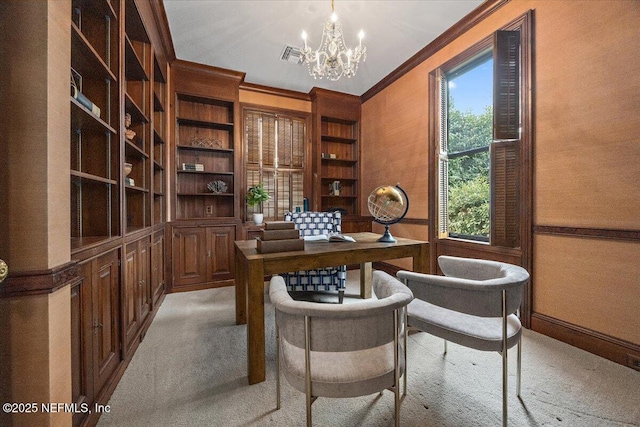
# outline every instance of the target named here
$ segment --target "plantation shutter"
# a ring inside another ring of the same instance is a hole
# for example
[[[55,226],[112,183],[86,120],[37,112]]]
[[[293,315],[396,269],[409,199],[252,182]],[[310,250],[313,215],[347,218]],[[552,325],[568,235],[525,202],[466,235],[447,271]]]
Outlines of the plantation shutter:
[[[520,31],[497,31],[494,36],[494,139],[490,147],[491,165],[490,177],[491,187],[491,227],[490,241],[492,245],[515,248],[520,246],[520,216],[521,160],[520,111],[521,107],[520,92]]]
[[[291,167],[296,168],[303,168],[304,154],[305,126],[305,121],[298,119],[292,119],[292,154]]]
[[[292,130],[292,124],[291,119],[284,117],[278,117],[278,143],[277,141],[278,149],[278,167],[287,167],[291,166]]]
[[[250,218],[252,213],[262,211],[266,220],[275,220],[282,219],[285,212],[292,210],[297,206],[302,207],[304,190],[304,145],[306,129],[306,120],[298,118],[248,110],[245,114],[245,132],[247,156],[246,171],[246,190],[262,182],[271,199],[260,206],[253,208],[246,206],[246,220]]]
[[[260,146],[259,142],[260,138],[259,131],[260,133],[260,116],[258,113],[248,112],[245,117],[246,134],[247,156],[247,164],[259,164],[260,156]]]
[[[262,181],[264,185],[265,190],[272,196],[268,201],[262,203],[263,214],[265,218],[271,219],[275,218],[276,204],[278,199],[276,189],[276,175],[274,171],[268,170],[270,171],[264,170],[262,174]]]
[[[262,162],[263,166],[274,166],[276,159],[276,119],[274,115],[262,114],[261,131],[262,141],[262,145],[261,149],[262,153]]]
[[[494,140],[520,139],[520,37],[520,31],[497,31],[494,35],[494,132]]]
[[[444,238],[448,237],[448,143],[447,139],[448,117],[448,105],[447,100],[448,96],[447,85],[447,79],[439,68],[436,72],[436,77],[438,86],[439,120],[437,128],[438,151],[437,155],[438,161],[438,185],[439,189],[438,200],[438,238]]]
[[[291,210],[294,210],[296,206],[303,208],[303,201],[304,171],[292,171],[291,174],[291,202],[290,204]]]
[[[520,246],[520,141],[510,141],[509,142],[493,143],[490,148],[492,193],[491,208],[491,232],[490,241],[492,245],[516,248]]]

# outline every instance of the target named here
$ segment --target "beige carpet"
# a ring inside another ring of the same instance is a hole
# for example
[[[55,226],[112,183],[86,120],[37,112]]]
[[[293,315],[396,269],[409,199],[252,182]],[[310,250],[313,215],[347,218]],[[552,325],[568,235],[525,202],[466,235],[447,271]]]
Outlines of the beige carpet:
[[[267,381],[249,387],[246,377],[246,327],[235,325],[234,289],[229,287],[209,290],[168,295],[109,403],[111,412],[102,415],[98,426],[299,426],[305,423],[305,396],[290,387],[283,378],[282,409],[275,411],[273,307],[266,306]],[[640,426],[640,373],[526,329],[523,342],[522,402],[515,395],[515,348],[510,352],[509,425],[517,426]],[[498,426],[501,422],[501,357],[496,353],[485,353],[450,344],[447,355],[442,355],[443,341],[423,333],[410,334],[408,360],[408,394],[401,407],[401,426]],[[349,399],[318,399],[313,406],[314,426],[393,426],[393,393],[386,391],[383,396],[373,395]],[[358,291],[351,272],[347,294]]]

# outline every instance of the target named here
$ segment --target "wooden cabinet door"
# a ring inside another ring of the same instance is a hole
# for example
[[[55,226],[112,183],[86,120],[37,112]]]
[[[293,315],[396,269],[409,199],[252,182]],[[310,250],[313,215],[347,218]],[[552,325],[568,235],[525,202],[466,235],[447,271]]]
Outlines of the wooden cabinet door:
[[[219,280],[230,279],[234,277],[234,252],[235,230],[235,226],[218,226],[207,228],[207,250],[208,264],[207,275],[208,281],[215,281]]]
[[[152,273],[151,284],[152,303],[154,310],[164,290],[164,286],[165,282],[164,277],[164,232],[155,234],[152,247],[152,264],[151,269]]]
[[[92,314],[93,318],[92,327],[93,331],[92,338],[94,397],[99,395],[105,385],[117,369],[122,359],[120,349],[119,297],[120,285],[118,251],[112,251],[96,259],[94,264],[91,287]]]
[[[142,326],[150,312],[151,308],[151,248],[150,239],[146,238],[138,242],[139,247],[140,259],[138,275],[139,290],[138,297],[138,307],[140,315],[140,325]]]
[[[140,307],[139,303],[140,295],[139,277],[140,261],[140,255],[137,243],[132,243],[127,246],[125,257],[125,283],[123,295],[123,317],[126,349],[128,350],[140,327]]]
[[[91,271],[91,263],[83,265],[83,279],[71,286],[71,355],[72,377],[72,402],[79,407],[84,403],[88,404],[92,402],[92,382],[89,377],[91,369],[92,354],[91,349],[91,301],[90,297]],[[80,426],[87,415],[79,412],[73,414],[72,421],[73,427]]]
[[[173,288],[177,287],[205,283],[207,282],[207,229],[200,227],[181,227],[179,228],[174,228],[173,237],[173,259],[174,267]]]

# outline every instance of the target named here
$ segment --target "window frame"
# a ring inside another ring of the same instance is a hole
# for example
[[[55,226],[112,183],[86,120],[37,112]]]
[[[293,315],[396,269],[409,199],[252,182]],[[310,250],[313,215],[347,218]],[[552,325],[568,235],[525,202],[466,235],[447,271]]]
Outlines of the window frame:
[[[428,192],[429,202],[430,270],[433,274],[440,272],[437,263],[438,256],[447,255],[488,259],[516,264],[532,271],[533,246],[532,241],[533,201],[533,128],[534,118],[532,81],[534,64],[533,49],[533,24],[534,12],[530,10],[512,21],[495,30],[520,30],[520,103],[521,107],[520,162],[518,194],[519,192],[520,243],[518,247],[510,247],[456,238],[451,238],[441,234],[439,218],[441,214],[439,210],[439,138],[440,134],[438,73],[440,69],[453,69],[455,64],[460,64],[481,52],[492,44],[493,33],[489,34],[477,43],[456,56],[434,68],[428,75],[429,111],[428,134],[429,154],[429,183]],[[526,287],[521,314],[524,326],[531,325],[531,284]]]

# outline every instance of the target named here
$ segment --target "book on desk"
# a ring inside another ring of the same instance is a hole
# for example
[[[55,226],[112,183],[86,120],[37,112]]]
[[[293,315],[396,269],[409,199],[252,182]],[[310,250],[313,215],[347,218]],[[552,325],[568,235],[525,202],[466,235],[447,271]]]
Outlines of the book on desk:
[[[330,242],[353,242],[357,241],[352,237],[338,233],[333,234],[325,234],[306,236],[303,237],[305,241]]]

